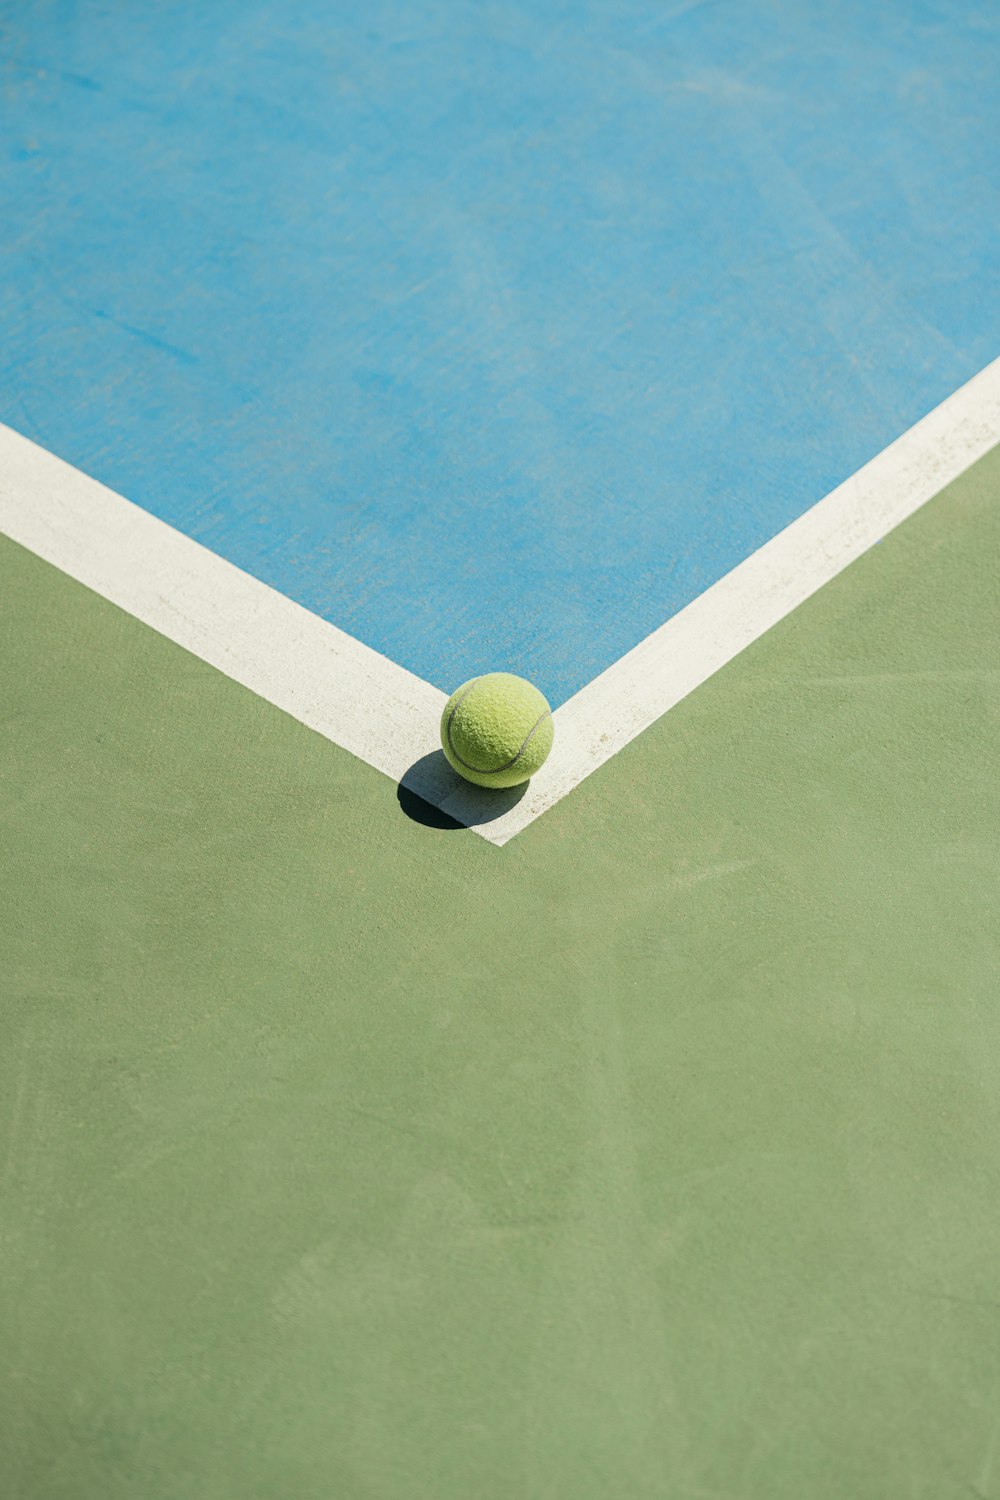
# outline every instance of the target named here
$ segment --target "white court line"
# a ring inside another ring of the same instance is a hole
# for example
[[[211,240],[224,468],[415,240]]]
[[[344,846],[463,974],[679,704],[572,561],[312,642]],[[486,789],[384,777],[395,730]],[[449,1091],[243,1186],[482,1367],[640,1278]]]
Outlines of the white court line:
[[[398,781],[417,758],[438,748],[437,727],[447,695],[0,423],[0,531],[321,734]]]
[[[460,782],[436,753],[438,723],[446,695],[0,423],[0,531],[301,721],[499,845],[507,842],[716,671],[1000,442],[1000,364],[997,360],[557,710],[555,746],[549,761],[516,804],[508,793],[484,792]]]
[[[501,845],[554,804],[677,703],[924,504],[1000,441],[1000,359],[993,362],[854,474],[587,685],[554,713],[556,736],[552,754],[520,803],[491,825],[491,837]],[[462,793],[445,802],[445,809],[460,817]]]

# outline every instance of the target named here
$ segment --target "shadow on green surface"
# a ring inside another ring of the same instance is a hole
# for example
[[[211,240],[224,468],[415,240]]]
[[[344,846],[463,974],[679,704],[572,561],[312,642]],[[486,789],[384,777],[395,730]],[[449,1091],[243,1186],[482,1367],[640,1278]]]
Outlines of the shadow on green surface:
[[[407,817],[428,827],[444,830],[454,830],[489,822],[503,815],[521,799],[527,788],[527,782],[514,788],[493,790],[478,788],[460,778],[448,763],[442,751],[438,750],[422,757],[409,768],[397,786],[397,798],[401,809]],[[442,811],[441,804],[460,791],[463,797],[463,817],[461,821]]]

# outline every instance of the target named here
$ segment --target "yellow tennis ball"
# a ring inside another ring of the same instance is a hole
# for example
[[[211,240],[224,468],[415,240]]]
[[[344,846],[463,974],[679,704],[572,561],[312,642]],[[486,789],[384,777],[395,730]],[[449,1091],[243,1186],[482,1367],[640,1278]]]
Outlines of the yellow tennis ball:
[[[482,787],[508,788],[528,780],[543,764],[553,744],[554,728],[550,706],[540,691],[525,679],[506,673],[489,673],[465,683],[449,699],[441,720],[441,738],[445,755],[455,770],[467,780]]]

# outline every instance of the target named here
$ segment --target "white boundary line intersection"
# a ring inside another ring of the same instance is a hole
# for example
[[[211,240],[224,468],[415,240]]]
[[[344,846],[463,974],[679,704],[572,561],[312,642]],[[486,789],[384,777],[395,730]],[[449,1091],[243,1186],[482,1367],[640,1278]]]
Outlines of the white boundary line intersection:
[[[38,555],[500,847],[534,821],[624,746],[1000,442],[1000,363],[998,359],[556,710],[553,754],[522,795],[478,790],[459,781],[438,750],[438,725],[447,695],[0,423],[0,531]]]

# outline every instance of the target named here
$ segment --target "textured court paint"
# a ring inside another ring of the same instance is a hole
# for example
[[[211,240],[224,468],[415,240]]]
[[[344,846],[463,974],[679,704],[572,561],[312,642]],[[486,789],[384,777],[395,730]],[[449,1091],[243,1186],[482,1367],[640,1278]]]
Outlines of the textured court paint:
[[[556,712],[558,750],[518,802],[490,821],[486,836],[501,845],[539,817],[665,713],[892,530],[1000,441],[1000,361],[995,362],[898,440],[577,693]],[[434,802],[466,824],[475,822],[478,808],[466,789],[460,788]]]
[[[556,706],[851,473],[998,353],[996,6],[984,0],[838,5],[529,0],[511,4],[217,0],[108,7],[102,0],[30,5],[0,0],[0,418],[445,691],[485,669],[527,674]]]
[[[506,799],[471,789],[454,776],[438,750],[433,726],[446,699],[441,692],[0,423],[0,531],[359,757],[492,842],[502,845],[552,806],[644,729],[1000,441],[1000,361],[994,362],[858,472],[579,692],[554,715],[560,727],[556,753],[525,789]]]
[[[437,748],[437,722],[447,699],[445,694],[102,485],[0,424],[0,534],[5,534],[308,726],[396,780]]]
[[[10,543],[0,544],[2,859],[0,1470],[16,1500],[372,1500],[540,1500],[546,1496],[769,1500],[965,1500],[998,1492],[1000,1125],[998,688],[1000,457],[992,456],[752,647],[503,851],[405,819],[382,777]]]

